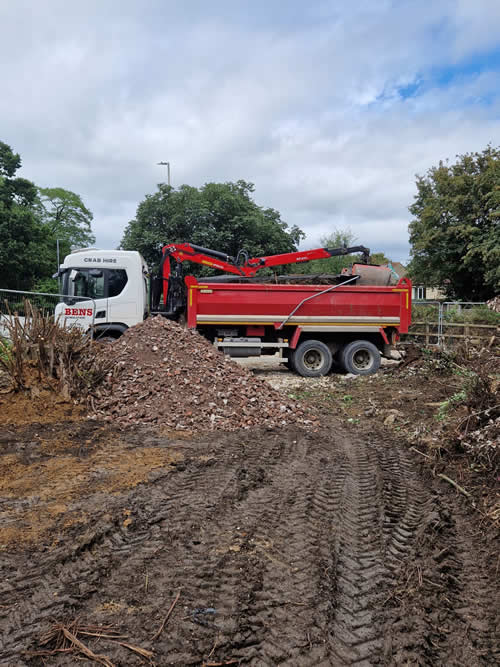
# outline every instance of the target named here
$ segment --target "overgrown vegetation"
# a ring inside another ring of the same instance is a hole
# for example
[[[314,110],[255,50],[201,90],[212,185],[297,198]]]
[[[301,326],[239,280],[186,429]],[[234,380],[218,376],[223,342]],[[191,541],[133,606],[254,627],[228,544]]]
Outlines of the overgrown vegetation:
[[[467,453],[472,465],[478,465],[496,473],[500,467],[500,401],[499,397],[500,377],[494,351],[487,347],[479,349],[464,343],[448,350],[435,350],[426,352],[427,361],[432,367],[449,376],[449,385],[455,388],[455,392],[439,405],[435,416],[442,429],[442,436],[439,441],[439,452],[451,454],[453,449]]]
[[[443,316],[444,322],[471,324],[500,324],[500,314],[490,309],[485,305],[480,305],[469,308],[461,307],[458,305],[448,307]],[[438,305],[431,305],[417,304],[412,306],[412,322],[421,322],[438,323],[439,309]]]
[[[8,375],[15,391],[27,390],[32,384],[34,379],[39,383],[44,382],[67,397],[85,398],[104,378],[111,368],[111,362],[99,353],[89,337],[78,328],[62,328],[52,317],[46,316],[26,299],[22,307],[26,317],[23,323],[17,314],[10,313],[4,321],[9,341],[0,340],[0,366]]]
[[[451,306],[444,314],[444,320],[448,322],[455,323],[486,324],[500,324],[500,313],[497,313],[490,309],[485,305],[480,305],[470,308],[462,308],[459,306]]]

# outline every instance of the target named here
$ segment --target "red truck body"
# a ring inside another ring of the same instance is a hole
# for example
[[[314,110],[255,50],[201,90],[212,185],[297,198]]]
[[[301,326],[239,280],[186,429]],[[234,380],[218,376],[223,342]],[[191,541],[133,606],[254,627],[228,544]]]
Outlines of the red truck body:
[[[185,279],[188,290],[187,320],[189,328],[212,327],[218,329],[228,327],[247,328],[246,336],[262,335],[270,328],[277,332],[285,329],[292,349],[296,347],[302,334],[314,332],[321,333],[378,333],[385,343],[392,342],[408,331],[411,309],[411,282],[406,278],[401,279],[396,286],[337,286],[333,289],[323,285],[304,285],[244,283],[204,283],[190,276]],[[312,296],[290,317],[295,308],[307,297]]]

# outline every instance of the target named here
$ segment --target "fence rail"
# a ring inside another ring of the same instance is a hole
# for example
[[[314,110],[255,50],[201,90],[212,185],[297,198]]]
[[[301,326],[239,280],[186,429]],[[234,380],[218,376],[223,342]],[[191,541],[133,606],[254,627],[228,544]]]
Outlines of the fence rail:
[[[500,327],[497,325],[491,325],[467,323],[445,323],[440,330],[438,324],[426,322],[413,322],[408,336],[420,338],[425,338],[426,345],[433,345],[444,344],[447,339],[467,339],[474,343],[483,340],[489,341],[493,338],[500,336]],[[464,333],[457,333],[453,332],[453,327],[462,329]],[[425,330],[415,330],[415,327],[423,327]]]
[[[424,315],[422,308],[428,308],[430,313],[436,318],[430,321],[426,319],[421,321],[417,319],[413,320],[409,333],[404,337],[408,342],[413,339],[424,340],[426,345],[436,345],[441,347],[459,340],[468,340],[476,344],[493,342],[500,337],[500,324],[493,324],[477,323],[469,321],[459,322],[449,322],[446,318],[450,312],[466,312],[471,308],[485,305],[484,302],[413,302],[418,309],[419,315]]]

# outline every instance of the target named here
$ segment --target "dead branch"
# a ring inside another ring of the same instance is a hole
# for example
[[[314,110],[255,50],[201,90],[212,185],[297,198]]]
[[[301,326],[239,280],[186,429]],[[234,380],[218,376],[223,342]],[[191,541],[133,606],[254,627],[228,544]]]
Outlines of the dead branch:
[[[96,654],[92,651],[73,635],[66,627],[62,626],[61,630],[65,637],[82,653],[87,657],[107,667],[114,667],[113,663],[110,662],[105,656]]]
[[[411,445],[410,450],[412,450],[424,457],[430,459],[432,459],[432,457],[422,452],[415,447]]]
[[[439,473],[438,476],[439,477],[446,481],[453,486],[460,492],[467,497],[472,498],[471,494],[453,480],[447,476],[443,474]]]
[[[161,625],[159,629],[153,636],[150,641],[154,641],[159,638],[173,610],[179,599],[180,595],[180,590],[172,603],[168,611],[166,616]]]
[[[154,654],[151,650],[144,649],[140,647],[132,645],[126,642],[115,642],[122,646],[148,659],[152,658]]]

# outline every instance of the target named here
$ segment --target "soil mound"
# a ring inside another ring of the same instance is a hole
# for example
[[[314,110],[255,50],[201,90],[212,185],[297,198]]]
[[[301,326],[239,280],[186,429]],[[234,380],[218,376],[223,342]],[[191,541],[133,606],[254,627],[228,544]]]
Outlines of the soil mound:
[[[83,408],[55,391],[49,386],[44,386],[41,382],[37,383],[35,378],[28,390],[19,392],[0,390],[0,425],[47,424],[61,421],[74,422],[84,419]]]
[[[162,317],[154,317],[130,329],[117,342],[106,348],[106,354],[111,355],[115,364],[92,404],[95,414],[122,424],[138,423],[157,424],[176,430],[234,430],[260,425],[271,426],[295,424],[311,424],[303,409],[294,402],[286,400],[265,382],[226,358],[207,340],[198,334]]]

